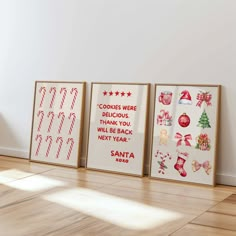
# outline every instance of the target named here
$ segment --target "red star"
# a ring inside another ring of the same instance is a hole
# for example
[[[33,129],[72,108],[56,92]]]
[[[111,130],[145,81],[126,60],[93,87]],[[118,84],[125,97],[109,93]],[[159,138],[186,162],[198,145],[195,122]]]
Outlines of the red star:
[[[103,93],[105,97],[107,95],[107,91],[105,91]]]
[[[119,94],[118,90],[117,92],[116,90],[115,95],[118,96]]]
[[[113,94],[112,90],[111,92],[110,90],[109,95],[112,96]]]
[[[128,97],[131,96],[132,93],[129,91],[127,94]]]
[[[125,92],[121,92],[121,96],[124,96],[125,94]]]

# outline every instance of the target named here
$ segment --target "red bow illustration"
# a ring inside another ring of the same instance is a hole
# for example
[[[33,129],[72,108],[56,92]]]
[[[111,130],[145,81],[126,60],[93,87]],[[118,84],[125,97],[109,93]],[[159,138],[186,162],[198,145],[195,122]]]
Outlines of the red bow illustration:
[[[204,168],[205,171],[207,175],[209,175],[212,167],[210,164],[210,162],[208,161],[203,162],[202,164],[195,160],[192,162],[192,169],[194,172],[198,171],[201,167]]]
[[[182,142],[183,141],[184,141],[186,146],[191,146],[190,142],[188,141],[191,140],[192,140],[192,138],[191,134],[188,134],[183,136],[181,133],[177,132],[175,136],[175,138],[179,139],[177,143],[177,146],[180,146]]]
[[[200,107],[201,107],[201,106],[203,102],[206,102],[207,106],[208,106],[212,105],[210,101],[211,101],[212,97],[211,93],[210,95],[209,92],[201,92],[197,94],[197,100],[199,100],[197,104],[195,105]]]

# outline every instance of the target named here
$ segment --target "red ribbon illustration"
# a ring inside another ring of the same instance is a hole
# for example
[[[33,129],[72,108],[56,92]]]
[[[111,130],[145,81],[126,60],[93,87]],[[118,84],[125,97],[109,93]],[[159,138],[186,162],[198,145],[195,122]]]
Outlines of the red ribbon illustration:
[[[201,107],[201,106],[203,102],[206,102],[207,106],[208,106],[212,105],[210,101],[211,101],[212,97],[211,93],[210,95],[209,92],[201,92],[197,94],[197,100],[199,100],[197,104],[195,105],[200,107]]]
[[[177,132],[175,136],[175,138],[179,139],[177,143],[177,146],[179,146],[183,143],[181,142],[184,141],[186,146],[191,146],[190,142],[188,141],[191,140],[192,140],[192,138],[191,134],[188,134],[183,136],[181,133]]]
[[[202,164],[195,160],[192,162],[192,169],[195,173],[197,171],[202,167],[205,171],[207,175],[209,175],[212,167],[211,166],[209,161],[206,161],[202,163]]]

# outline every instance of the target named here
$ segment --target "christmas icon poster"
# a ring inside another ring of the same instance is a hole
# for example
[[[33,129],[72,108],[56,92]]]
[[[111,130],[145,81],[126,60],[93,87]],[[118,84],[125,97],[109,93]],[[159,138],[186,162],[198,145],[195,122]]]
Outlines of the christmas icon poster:
[[[183,85],[161,84],[155,84],[155,95],[153,123],[152,144],[150,170],[150,177],[170,180],[181,181],[214,186],[218,143],[217,137],[219,126],[220,92],[220,85]]]

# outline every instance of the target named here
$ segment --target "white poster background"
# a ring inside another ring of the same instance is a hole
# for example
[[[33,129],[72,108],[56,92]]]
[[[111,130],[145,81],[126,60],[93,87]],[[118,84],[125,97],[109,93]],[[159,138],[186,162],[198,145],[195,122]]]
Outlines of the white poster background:
[[[144,149],[146,125],[147,109],[149,85],[145,84],[106,84],[92,83],[92,90],[90,121],[89,140],[88,147],[87,168],[97,169],[135,175],[143,175],[143,169]],[[131,106],[136,107],[136,111],[132,110],[124,110],[124,106]],[[119,130],[125,130],[126,134],[117,133]],[[99,132],[100,127],[104,129],[104,132]],[[114,113],[114,117],[109,117],[110,113]],[[114,124],[107,124],[108,121]],[[104,140],[100,139],[103,135]]]
[[[37,81],[35,87],[35,98],[33,122],[31,142],[30,160],[35,161],[69,166],[78,167],[78,155],[80,139],[81,118],[82,114],[84,91],[85,83],[51,82],[43,82]]]
[[[180,86],[160,85],[156,85],[154,118],[153,131],[153,142],[152,149],[151,168],[150,175],[152,177],[197,183],[209,185],[214,185],[216,160],[215,156],[216,146],[217,122],[219,98],[218,94],[219,90],[219,86]],[[196,142],[197,136],[201,133],[206,133],[210,139],[210,143],[211,147],[209,151],[203,151],[196,148],[197,140]],[[174,167],[177,162],[178,152],[187,152],[189,155],[183,166],[184,170],[187,172],[187,176],[183,177]],[[157,124],[157,117],[163,109],[169,112],[173,120],[171,126],[168,126]],[[199,102],[196,95],[200,92],[208,92],[212,95],[211,104],[213,105],[207,106],[206,102],[202,103],[201,107],[195,105]],[[208,175],[202,166],[198,171],[194,172],[192,168],[192,163],[194,160],[201,164],[208,160],[212,168],[209,175]],[[172,101],[170,105],[165,105],[159,102],[159,97],[162,91],[168,91],[172,92]],[[165,163],[166,168],[164,173],[159,173],[160,167],[158,161],[160,162],[160,156],[156,155],[158,150],[164,154],[169,153],[172,159],[166,158]],[[197,126],[204,109],[206,111],[211,128],[202,128]],[[185,90],[189,91],[192,101],[192,105],[183,104],[179,104],[180,97],[182,96],[181,92]],[[192,146],[186,146],[183,138],[180,146],[177,146],[178,139],[175,136],[177,132],[184,136],[189,134],[192,136],[192,140],[188,140]],[[190,125],[184,128],[179,125],[178,120],[180,116],[185,113],[190,117]],[[160,144],[160,133],[162,129],[167,129],[168,140],[167,144]]]

